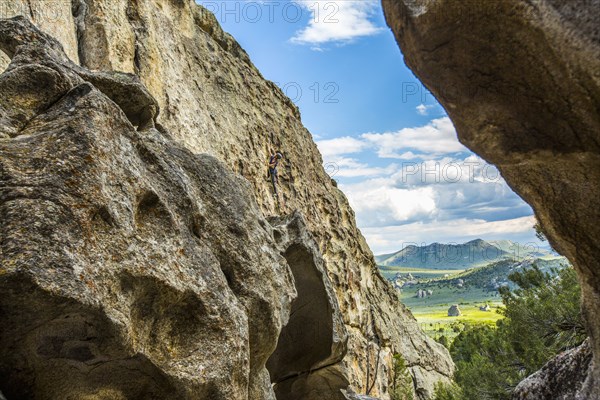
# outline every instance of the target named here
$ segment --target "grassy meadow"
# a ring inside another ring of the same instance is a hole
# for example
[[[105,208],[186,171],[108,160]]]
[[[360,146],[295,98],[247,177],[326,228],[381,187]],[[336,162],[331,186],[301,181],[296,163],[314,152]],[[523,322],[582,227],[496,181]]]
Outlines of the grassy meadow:
[[[437,281],[446,275],[450,275],[447,279],[462,275],[463,270],[433,270],[410,268],[388,267],[388,270],[382,270],[385,276],[393,277],[398,271],[404,275],[410,273],[420,282],[416,285],[403,288],[401,292],[401,298],[403,302],[411,311],[424,331],[431,337],[437,339],[443,335],[452,340],[460,331],[465,324],[488,324],[492,325],[503,316],[497,312],[502,303],[497,291],[493,291],[471,286],[461,288]],[[462,314],[458,317],[451,317],[447,315],[448,309],[454,304],[458,304]],[[416,293],[418,289],[431,290],[433,295],[423,298],[417,298]],[[479,307],[489,303],[491,309],[487,311],[481,311]]]

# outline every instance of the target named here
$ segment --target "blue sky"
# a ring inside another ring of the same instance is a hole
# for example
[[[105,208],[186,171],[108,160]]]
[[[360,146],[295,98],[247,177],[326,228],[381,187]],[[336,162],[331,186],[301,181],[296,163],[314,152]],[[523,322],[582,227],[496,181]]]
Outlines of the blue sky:
[[[490,240],[505,239],[541,245],[535,237],[533,211],[506,184],[495,169],[459,143],[453,126],[444,110],[404,64],[400,50],[387,26],[378,0],[198,1],[213,12],[225,30],[233,35],[247,52],[264,77],[277,83],[300,108],[303,122],[313,135],[322,153],[326,169],[338,182],[356,212],[358,224],[375,254],[399,250],[408,243],[462,242],[477,238]]]

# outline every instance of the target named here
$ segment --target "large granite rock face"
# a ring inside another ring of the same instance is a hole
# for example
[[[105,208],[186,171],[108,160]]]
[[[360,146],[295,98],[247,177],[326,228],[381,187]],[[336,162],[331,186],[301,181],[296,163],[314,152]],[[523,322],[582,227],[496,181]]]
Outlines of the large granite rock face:
[[[312,234],[323,259],[323,267],[332,286],[347,335],[347,351],[342,360],[334,363],[336,349],[322,359],[311,359],[324,367],[312,374],[303,374],[289,390],[303,391],[335,382],[334,388],[348,383],[359,393],[365,393],[367,386],[373,386],[372,395],[388,399],[387,385],[392,373],[392,355],[402,353],[413,374],[417,394],[422,400],[430,396],[437,381],[448,381],[453,371],[453,364],[446,349],[425,336],[410,313],[401,305],[396,292],[378,273],[372,254],[355,223],[354,215],[346,199],[323,169],[321,157],[309,133],[303,126],[296,106],[272,83],[264,79],[235,40],[222,31],[212,14],[188,0],[72,0],[73,14],[43,22],[51,25],[54,32],[60,31],[65,52],[85,68],[78,68],[62,58],[54,62],[69,68],[68,78],[76,83],[86,81],[118,105],[132,125],[177,144],[195,154],[207,153],[224,162],[228,169],[245,178],[261,212],[267,216],[277,214],[270,187],[264,178],[264,170],[269,146],[280,147],[286,156],[281,173],[281,188],[287,204],[286,212],[296,210],[304,216],[308,232]],[[6,106],[8,125],[3,137],[16,138],[23,122],[45,110],[45,103],[32,111],[14,99],[15,105]],[[112,71],[122,71],[138,76],[143,86],[139,86],[132,76]],[[135,93],[137,99],[129,105],[127,93]],[[38,3],[15,0],[13,4],[30,3],[35,8]],[[53,92],[58,97],[64,90],[57,87]],[[218,218],[219,213],[209,214],[206,219]],[[155,101],[148,102],[147,92]],[[289,259],[298,258],[290,252]],[[76,39],[63,40],[62,36]]]
[[[576,396],[582,399],[600,398],[600,246],[600,108],[600,33],[597,23],[600,18],[600,0],[577,0],[573,1],[541,0],[526,2],[515,0],[482,1],[423,0],[383,0],[386,17],[404,54],[406,63],[442,103],[455,124],[461,142],[498,167],[508,184],[532,206],[543,229],[554,248],[569,258],[579,273],[583,294],[583,307],[596,367],[591,368],[586,383]]]
[[[273,399],[266,363],[289,316],[290,305],[296,294],[293,276],[276,243],[269,223],[262,217],[247,182],[228,171],[216,158],[205,155],[195,155],[152,127],[137,131],[125,112],[111,99],[112,89],[105,94],[80,75],[80,68],[71,68],[54,42],[21,18],[0,21],[0,47],[14,59],[1,76],[3,127],[6,115],[19,122],[0,143],[1,287],[0,310],[3,326],[0,336],[0,388],[8,398],[72,399],[257,398]],[[143,87],[130,76],[131,104]],[[119,75],[109,83],[113,89],[123,84],[126,76]],[[51,84],[39,91],[41,77]]]
[[[152,123],[157,111],[154,99],[134,75],[88,71],[70,62],[57,41],[39,31],[24,18],[0,20],[0,47],[13,61],[0,77],[2,92],[0,115],[5,136],[0,142],[0,213],[3,222],[0,234],[0,254],[2,262],[0,312],[4,328],[0,336],[0,387],[10,398],[137,399],[191,398],[220,399],[275,399],[270,380],[274,381],[279,398],[341,399],[348,382],[335,366],[346,354],[347,332],[317,244],[299,213],[267,223],[259,209],[247,181],[232,173],[211,155],[195,155],[169,138],[168,131],[158,131]],[[315,394],[292,397],[287,388],[293,382],[293,390]],[[150,117],[144,123],[136,109]]]

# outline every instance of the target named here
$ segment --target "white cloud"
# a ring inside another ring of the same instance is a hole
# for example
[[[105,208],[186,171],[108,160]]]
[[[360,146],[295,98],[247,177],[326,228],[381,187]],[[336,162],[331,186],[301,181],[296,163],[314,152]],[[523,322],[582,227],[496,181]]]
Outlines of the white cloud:
[[[370,180],[371,185],[365,186],[364,183],[349,185],[341,185],[340,187],[348,197],[351,205],[359,217],[362,226],[384,225],[396,222],[400,223],[417,219],[425,219],[429,220],[436,210],[433,190],[431,188],[403,189],[382,185],[377,187],[377,181],[385,183],[385,179]]]
[[[291,41],[298,44],[314,44],[313,49],[322,50],[319,46],[328,43],[346,43],[358,38],[377,34],[383,30],[372,21],[372,17],[378,9],[379,4],[378,0],[342,0],[338,1],[324,0],[295,0],[295,3],[308,10],[311,16],[308,26],[297,32]]]
[[[437,156],[442,155],[468,151],[457,139],[456,131],[451,121],[447,116],[442,118],[434,119],[428,124],[424,126],[413,128],[405,128],[397,132],[385,133],[370,133],[364,134],[360,137],[377,147],[379,157],[386,158],[403,158],[407,151],[410,150]]]
[[[319,141],[316,143],[320,151],[324,158],[330,158],[333,156],[338,156],[347,154],[358,153],[364,150],[369,144],[356,138],[346,136],[333,139],[323,140]]]
[[[440,159],[425,159],[421,162],[407,161],[401,163],[401,168],[396,171],[390,178],[395,181],[394,186],[416,186],[436,184],[479,183],[498,183],[503,184],[504,182],[496,167],[489,164],[479,157],[474,155],[471,155],[463,159],[459,159],[450,157],[444,157]],[[411,160],[404,153],[401,158]],[[426,155],[420,155],[419,158],[423,159]]]
[[[397,164],[392,164],[385,167],[372,167],[367,164],[358,162],[356,159],[350,158],[342,158],[344,157],[335,159],[335,161],[330,161],[326,163],[335,167],[335,176],[331,177],[343,177],[347,178],[364,177],[388,176],[394,173],[398,168]]]
[[[428,114],[430,109],[431,109],[435,107],[435,105],[429,105],[421,104],[416,107],[417,113],[423,116],[429,115]]]
[[[481,238],[485,240],[508,239],[523,243],[530,242],[540,244],[536,239],[532,228],[535,222],[535,216],[525,216],[517,218],[497,221],[489,221],[465,218],[445,221],[416,222],[403,225],[381,227],[361,228],[361,230],[374,253],[381,254],[397,251],[403,248],[407,243],[416,243],[420,245],[436,242],[447,243],[453,242],[458,243],[463,243],[474,239]]]
[[[403,153],[398,156],[399,159],[410,160],[415,159],[420,157],[422,157],[410,151]]]
[[[339,184],[356,213],[357,223],[376,253],[399,250],[403,241],[420,242],[464,242],[477,238],[490,239],[507,239],[524,242],[535,240],[532,228],[533,217],[531,208],[510,189],[496,168],[472,153],[458,142],[455,130],[449,118],[445,117],[432,120],[429,124],[388,133],[369,133],[354,137],[345,137],[319,141],[318,146],[324,156],[326,164],[333,168],[335,178],[341,178]],[[386,163],[390,159],[399,159],[394,163]],[[379,156],[378,160],[373,160],[373,156]],[[354,178],[347,181],[343,178]]]
[[[388,158],[409,160],[427,157],[436,157],[470,151],[458,141],[453,124],[447,116],[439,119],[434,119],[426,125],[412,128],[405,128],[395,132],[381,133],[366,133],[357,138],[348,136],[318,141],[317,144],[323,156],[327,158],[348,154],[359,153],[370,148],[374,148],[380,158]]]
[[[486,171],[496,169],[477,156],[470,156],[464,159],[445,158],[440,160],[426,160],[421,163],[405,162],[382,168],[372,168],[367,165],[356,163],[363,173],[343,174],[338,176],[362,176],[371,178],[355,183],[347,183],[341,182],[340,187],[347,195],[351,204],[356,211],[359,227],[382,227],[417,222],[446,221],[466,218],[483,220],[508,219],[531,214],[531,210],[507,185],[503,179],[494,173],[490,174],[491,180],[486,177]]]

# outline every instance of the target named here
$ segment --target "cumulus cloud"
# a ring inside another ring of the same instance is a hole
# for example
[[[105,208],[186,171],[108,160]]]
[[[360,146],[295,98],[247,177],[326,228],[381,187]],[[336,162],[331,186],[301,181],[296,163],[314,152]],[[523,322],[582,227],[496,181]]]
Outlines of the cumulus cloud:
[[[496,168],[472,153],[458,142],[455,130],[449,118],[445,117],[433,120],[424,126],[402,129],[396,132],[363,134],[357,137],[344,137],[317,142],[326,161],[335,165],[336,179],[340,177],[339,188],[344,191],[356,213],[358,225],[375,251],[379,253],[398,250],[401,241],[446,242],[458,242],[481,238],[488,239],[535,240],[532,227],[534,223],[532,209],[510,189]]]
[[[373,179],[367,187],[362,184],[342,185],[341,188],[348,197],[351,205],[356,212],[360,226],[383,226],[393,223],[405,223],[422,219],[429,220],[436,210],[433,192],[431,188],[403,189],[383,185],[378,187]]]
[[[322,50],[319,46],[328,43],[346,43],[358,38],[375,35],[382,31],[383,27],[378,27],[372,20],[379,6],[378,0],[343,0],[339,1],[323,0],[295,0],[295,2],[309,12],[311,16],[308,26],[297,32],[291,40],[293,43],[313,45],[313,49]]]
[[[409,128],[405,128],[395,132],[381,133],[366,133],[356,137],[348,136],[318,141],[317,144],[323,156],[327,158],[362,152],[368,149],[374,149],[378,157],[408,160],[427,157],[439,157],[459,153],[470,152],[458,140],[453,124],[448,117],[431,120],[433,121],[424,126]]]
[[[325,159],[341,155],[357,153],[362,151],[370,145],[364,141],[351,137],[346,136],[327,140],[321,140],[316,143],[321,153]]]
[[[367,149],[370,145],[369,143],[352,137],[339,137],[339,138],[317,141],[317,145],[322,155],[327,170],[333,177],[340,178],[372,177],[384,175],[390,175],[399,169],[395,163],[384,167],[375,167],[351,157],[346,157],[346,155],[360,153]]]
[[[392,226],[363,228],[361,230],[374,253],[379,254],[389,253],[397,251],[409,244],[427,245],[433,242],[452,243],[461,243],[480,238],[486,240],[508,239],[524,243],[532,243],[539,245],[532,228],[535,222],[535,217],[531,216],[522,217],[497,221],[488,221],[480,219],[472,219],[468,218],[440,221],[415,222],[408,224]]]
[[[414,151],[436,156],[468,151],[457,139],[456,131],[451,121],[447,116],[442,118],[434,119],[428,124],[424,126],[413,128],[405,128],[396,132],[380,133],[367,133],[362,135],[361,138],[375,146],[379,157],[386,158],[402,158],[407,151]]]
[[[500,174],[496,167],[489,164],[479,157],[474,155],[471,155],[461,159],[450,157],[444,157],[437,159],[424,159],[426,156],[422,154],[418,157],[422,161],[403,161],[400,165],[399,170],[390,177],[397,186],[403,185],[414,186],[437,184],[480,183],[504,183]]]
[[[399,168],[396,164],[392,164],[385,167],[377,167],[369,166],[368,164],[359,162],[356,159],[343,157],[334,159],[334,161],[328,161],[327,163],[335,168],[335,177],[340,178],[372,177],[390,175]]]
[[[445,158],[441,160],[427,160],[420,163],[410,163],[394,164],[395,169],[382,170],[378,177],[355,183],[347,183],[340,186],[347,195],[351,204],[356,211],[359,227],[379,227],[405,224],[419,221],[423,222],[440,221],[468,218],[488,221],[514,218],[532,214],[531,208],[515,194],[498,174],[493,174],[493,179],[488,179],[485,175],[485,171],[494,168],[478,157],[471,156],[461,159]]]

